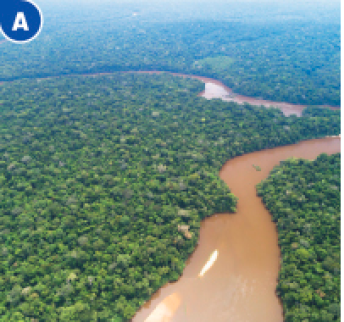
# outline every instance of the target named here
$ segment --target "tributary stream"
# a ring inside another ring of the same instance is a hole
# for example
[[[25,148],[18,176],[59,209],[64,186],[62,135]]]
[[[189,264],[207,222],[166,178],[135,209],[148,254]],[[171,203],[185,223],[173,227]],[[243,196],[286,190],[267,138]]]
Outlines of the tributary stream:
[[[277,231],[270,214],[256,195],[255,186],[267,177],[274,166],[278,165],[280,161],[293,157],[314,159],[321,153],[331,154],[340,152],[340,138],[336,137],[329,138],[309,140],[297,144],[259,151],[233,158],[224,165],[219,175],[226,183],[230,189],[239,199],[237,206],[237,212],[233,214],[216,214],[204,220],[201,225],[199,245],[189,259],[181,277],[177,282],[168,284],[155,293],[152,297],[139,311],[134,318],[133,322],[271,322],[283,322],[283,314],[281,306],[275,292],[277,282],[280,260]],[[253,165],[261,166],[261,171],[256,170]]]

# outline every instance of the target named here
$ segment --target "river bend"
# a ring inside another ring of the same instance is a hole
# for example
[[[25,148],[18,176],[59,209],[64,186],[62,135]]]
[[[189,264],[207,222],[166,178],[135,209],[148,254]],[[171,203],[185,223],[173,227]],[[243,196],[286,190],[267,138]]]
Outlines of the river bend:
[[[139,311],[134,318],[133,322],[257,322],[283,322],[282,308],[275,293],[279,268],[280,254],[277,231],[269,213],[256,193],[255,186],[269,175],[270,171],[283,160],[293,157],[309,159],[314,159],[321,153],[331,154],[340,152],[340,137],[329,137],[329,138],[309,140],[297,144],[259,151],[233,158],[222,167],[220,174],[221,178],[239,199],[236,214],[217,214],[204,220],[201,225],[199,245],[188,260],[182,276],[177,282],[167,284],[155,293],[152,297]],[[254,169],[253,164],[261,167],[261,172]]]

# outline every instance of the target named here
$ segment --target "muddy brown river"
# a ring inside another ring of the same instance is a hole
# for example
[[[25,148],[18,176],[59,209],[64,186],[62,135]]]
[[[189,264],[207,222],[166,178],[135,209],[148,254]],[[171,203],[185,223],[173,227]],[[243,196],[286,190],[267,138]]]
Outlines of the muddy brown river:
[[[183,274],[177,282],[167,284],[155,293],[149,301],[145,303],[132,320],[136,322],[283,322],[282,307],[275,293],[279,268],[280,255],[276,228],[269,213],[256,195],[255,186],[268,176],[273,167],[281,161],[291,157],[313,159],[322,153],[334,154],[340,151],[340,137],[332,137],[306,141],[296,144],[252,153],[237,157],[227,162],[220,171],[220,177],[239,199],[236,214],[216,214],[204,220],[201,225],[199,245],[187,261]],[[205,90],[198,95],[210,99],[217,98],[242,104],[246,102],[255,105],[280,108],[285,115],[295,114],[300,116],[305,106],[279,102],[273,102],[234,94],[232,90],[217,80],[198,76],[170,73],[174,75],[199,79],[205,83]],[[106,75],[112,73],[101,73],[84,75],[89,76]],[[261,166],[261,171],[256,171],[252,164]],[[144,71],[140,73],[161,73]],[[323,106],[335,109],[339,107]]]
[[[237,94],[233,92],[233,90],[225,85],[221,82],[215,79],[201,76],[192,75],[177,73],[167,72],[170,74],[181,77],[197,79],[201,81],[205,84],[205,89],[198,95],[207,99],[221,99],[225,101],[231,101],[240,104],[248,103],[249,104],[259,106],[263,106],[267,108],[271,108],[271,107],[280,109],[284,115],[289,116],[294,114],[300,117],[302,115],[302,111],[306,108],[306,105],[301,105],[284,102],[271,101]],[[163,72],[159,71],[136,71],[133,73],[154,74],[159,74]],[[335,110],[341,108],[337,106],[324,105],[321,107],[328,108]]]
[[[197,95],[209,99],[213,99],[215,98],[234,102],[238,104],[243,104],[247,103],[252,105],[261,106],[268,108],[278,108],[287,116],[294,114],[298,116],[302,116],[302,111],[307,106],[283,102],[271,101],[237,94],[233,92],[231,88],[228,87],[218,80],[206,77],[179,73],[165,72],[175,76],[189,78],[197,79],[201,81],[205,84],[205,89]],[[163,71],[125,71],[121,73],[161,74]],[[104,75],[109,75],[114,74],[111,72],[104,72],[100,73],[80,74],[85,77],[92,77]],[[340,106],[321,105],[320,107],[336,110],[340,109]],[[36,78],[39,79],[59,78],[61,76],[50,76],[42,78]],[[7,40],[0,40],[0,44]],[[0,82],[1,85],[4,82]]]
[[[261,181],[267,177],[274,166],[278,165],[280,161],[292,157],[299,157],[309,159],[314,159],[321,153],[331,154],[340,152],[340,137],[334,137],[306,141],[293,145],[255,152],[234,158],[225,164],[219,174],[231,190],[239,198],[236,214],[218,214],[203,220],[201,227],[199,245],[189,259],[181,277],[177,282],[168,284],[155,293],[151,299],[139,310],[132,322],[268,322],[283,322],[283,311],[275,292],[279,268],[280,253],[277,241],[278,237],[275,225],[271,220],[271,216],[257,196],[255,186]],[[262,171],[256,171],[252,164],[260,166]]]

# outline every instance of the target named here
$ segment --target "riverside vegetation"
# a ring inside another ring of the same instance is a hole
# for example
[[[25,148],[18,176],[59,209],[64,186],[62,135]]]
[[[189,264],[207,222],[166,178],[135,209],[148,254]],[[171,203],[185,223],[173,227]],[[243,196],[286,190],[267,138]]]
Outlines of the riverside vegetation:
[[[321,154],[316,160],[312,161],[300,159],[289,159],[273,169],[269,177],[257,186],[258,194],[262,199],[277,225],[279,242],[282,255],[281,267],[277,292],[283,303],[285,322],[300,321],[340,321],[340,154],[331,155]]]
[[[19,52],[16,45],[8,43],[1,43],[0,80],[8,80],[62,75],[122,71],[153,70],[177,72],[211,77],[221,81],[236,93],[252,97],[260,97],[265,99],[307,105],[340,105],[340,19],[336,13],[330,18],[326,16],[331,6],[327,3],[323,8],[318,4],[313,4],[312,9],[299,3],[293,9],[298,18],[286,19],[293,6],[280,3],[276,7],[270,3],[264,4],[242,4],[238,6],[233,4],[197,2],[197,11],[186,2],[175,6],[171,3],[164,3],[144,1],[134,6],[119,1],[115,6],[108,4],[105,9],[97,4],[81,6],[72,3],[62,9],[55,5],[42,4],[46,17],[49,21],[38,41],[25,46]],[[74,8],[73,15],[65,17],[66,12],[69,7]],[[217,18],[212,21],[208,15],[215,10]],[[281,12],[283,5],[285,13],[281,18],[276,18]],[[138,16],[132,16],[132,12],[137,12]],[[200,16],[195,18],[190,13]],[[78,25],[78,31],[73,32]]]
[[[297,142],[301,140],[340,134],[340,112],[308,108],[301,119],[295,116],[285,117],[278,109],[267,109],[217,100],[209,101],[196,95],[204,87],[200,81],[166,75],[116,74],[108,76],[84,77],[80,76],[18,81],[0,85],[0,240],[0,312],[2,321],[127,321],[154,292],[167,282],[177,280],[183,270],[185,261],[196,247],[201,220],[215,213],[236,211],[236,198],[218,176],[221,166],[229,159],[245,153]],[[320,272],[328,270],[328,283],[334,283],[338,273],[335,259],[320,246],[319,255],[327,263],[327,267],[315,266]],[[310,249],[302,250],[298,244],[295,256],[312,261],[316,251],[309,236],[302,246],[309,245]],[[324,219],[329,225],[338,208],[336,203]],[[292,211],[288,216],[299,214],[300,219],[310,215],[308,209],[305,214]],[[327,298],[319,296],[320,305],[326,305]],[[315,239],[324,230],[313,230]],[[330,188],[320,193],[338,193]],[[301,294],[308,302],[309,291]],[[323,293],[328,292],[319,283],[318,287]],[[307,177],[300,184],[300,190],[307,181]],[[304,281],[300,279],[299,285],[304,287]]]

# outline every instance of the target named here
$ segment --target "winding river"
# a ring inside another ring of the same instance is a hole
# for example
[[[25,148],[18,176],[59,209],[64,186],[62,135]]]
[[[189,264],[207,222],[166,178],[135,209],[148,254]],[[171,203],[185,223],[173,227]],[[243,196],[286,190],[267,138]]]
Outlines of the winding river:
[[[330,154],[340,152],[340,137],[333,137],[306,141],[293,145],[255,152],[232,159],[225,164],[220,172],[220,177],[239,199],[236,214],[217,214],[202,221],[199,244],[195,251],[188,260],[182,276],[177,282],[167,284],[155,293],[149,301],[145,303],[132,320],[134,322],[275,322],[283,322],[282,307],[275,293],[279,268],[280,253],[276,228],[269,213],[256,195],[255,186],[268,176],[273,167],[281,161],[291,157],[298,157],[313,159],[322,153]],[[300,117],[305,106],[281,102],[267,101],[235,94],[222,83],[214,79],[199,76],[171,73],[176,76],[197,79],[205,83],[205,90],[198,95],[208,99],[216,98],[241,104],[248,103],[254,105],[279,108],[287,116],[294,114]],[[85,74],[84,76],[106,75],[111,73]],[[137,73],[162,73],[157,71],[142,71]],[[252,164],[260,166],[262,171],[256,171]],[[340,107],[324,106],[334,110]]]
[[[220,171],[220,177],[239,199],[236,214],[218,214],[204,220],[201,225],[199,245],[189,259],[181,277],[177,282],[167,284],[154,294],[152,298],[143,306],[133,319],[134,322],[210,322],[283,322],[283,311],[275,292],[278,277],[280,253],[278,245],[278,238],[275,225],[271,220],[271,216],[257,196],[255,186],[269,175],[270,171],[281,161],[291,157],[313,159],[322,153],[334,154],[340,151],[340,137],[329,137],[327,138],[304,141],[297,144],[259,151],[234,158],[227,162]],[[256,171],[252,164],[260,166],[262,171]]]
[[[199,80],[205,84],[205,90],[197,95],[209,99],[217,98],[226,101],[231,101],[240,104],[248,103],[248,104],[270,108],[278,108],[287,116],[294,114],[298,116],[302,116],[302,112],[306,105],[301,105],[284,102],[271,101],[237,94],[233,92],[231,88],[228,87],[221,82],[215,79],[206,77],[186,74],[160,71],[123,71],[122,73],[154,74],[168,73],[175,76],[195,79]],[[114,72],[103,72],[101,73],[77,74],[71,74],[67,76],[76,76],[80,75],[86,77],[92,77],[104,75],[110,75]],[[319,107],[329,108],[333,110],[337,110],[341,108],[339,106],[322,105]],[[39,79],[59,78],[60,76],[48,76],[41,78],[36,78]],[[0,40],[0,44],[5,41],[7,40]],[[66,74],[61,76],[66,78]],[[0,81],[0,85],[4,83]]]
[[[275,292],[278,276],[280,255],[276,226],[271,220],[271,216],[257,196],[255,186],[269,175],[270,171],[281,161],[291,157],[313,159],[322,153],[334,154],[340,151],[340,137],[328,137],[328,138],[305,141],[293,145],[255,152],[234,158],[225,164],[219,174],[222,179],[239,199],[236,214],[217,214],[204,220],[201,225],[199,245],[188,260],[182,276],[177,282],[167,284],[155,293],[152,297],[138,312],[132,322],[262,322],[283,322],[282,306]],[[209,78],[179,74],[174,75],[199,79],[205,83],[205,90],[198,95],[209,99],[218,98],[239,103],[247,102],[254,105],[273,106],[281,109],[286,116],[293,114],[300,116],[305,106],[279,102],[264,101],[233,94],[231,90],[220,82]],[[262,171],[256,171],[252,164],[260,166]]]
[[[132,320],[134,322],[274,322],[283,322],[282,307],[275,293],[279,268],[280,253],[276,228],[269,213],[256,195],[255,186],[268,176],[273,167],[281,161],[291,157],[313,159],[322,153],[334,154],[340,151],[340,137],[330,137],[326,138],[306,141],[293,145],[255,152],[234,158],[225,164],[219,174],[222,179],[239,199],[236,214],[216,214],[202,221],[199,244],[188,260],[182,276],[176,283],[169,283],[156,292],[149,301],[145,303]],[[293,114],[300,116],[305,106],[287,103],[267,101],[235,94],[220,81],[204,77],[172,73],[173,75],[198,79],[205,83],[205,90],[198,95],[208,99],[217,98],[242,104],[247,103],[254,105],[280,108],[286,116]],[[85,74],[84,76],[106,75],[112,73]],[[256,171],[252,164],[260,166],[262,171]],[[339,107],[324,106],[335,110]],[[139,73],[161,73],[144,71]]]
[[[167,72],[170,74],[181,77],[197,79],[201,81],[205,84],[205,89],[198,95],[208,99],[212,99],[216,98],[221,99],[225,101],[231,101],[240,104],[248,103],[249,104],[259,106],[263,106],[268,108],[272,107],[277,108],[281,110],[285,116],[289,116],[294,114],[300,117],[304,108],[306,108],[306,105],[301,105],[284,102],[271,101],[267,100],[260,99],[237,94],[233,92],[231,88],[228,87],[221,82],[215,79],[201,76],[192,75],[177,73]],[[137,71],[133,73],[158,74],[163,73],[160,71]],[[337,106],[323,105],[321,106],[325,108],[329,108],[334,110],[341,108]]]

